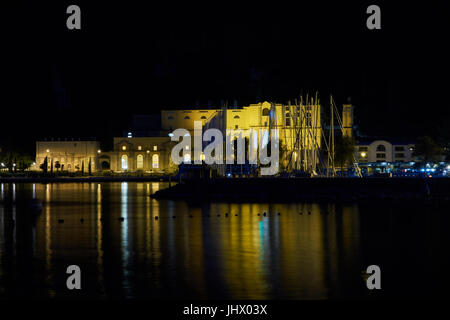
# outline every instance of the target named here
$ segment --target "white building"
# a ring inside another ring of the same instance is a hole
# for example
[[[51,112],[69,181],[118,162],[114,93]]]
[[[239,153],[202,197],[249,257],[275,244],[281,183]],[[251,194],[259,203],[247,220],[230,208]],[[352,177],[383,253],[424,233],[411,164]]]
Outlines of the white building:
[[[361,163],[374,162],[407,162],[414,161],[415,157],[413,156],[414,148],[414,144],[406,141],[394,142],[395,141],[390,142],[385,140],[376,140],[372,141],[362,141],[357,144],[355,157],[357,162]]]

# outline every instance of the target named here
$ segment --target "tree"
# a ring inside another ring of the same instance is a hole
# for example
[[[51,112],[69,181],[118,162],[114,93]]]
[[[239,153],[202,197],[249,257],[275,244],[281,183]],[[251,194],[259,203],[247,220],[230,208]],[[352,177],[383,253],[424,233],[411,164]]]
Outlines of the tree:
[[[40,169],[42,169],[44,173],[47,173],[48,167],[48,157],[46,156],[43,163],[40,165]]]
[[[355,141],[353,137],[343,136],[338,136],[335,142],[335,163],[336,163],[342,168],[346,166],[348,166],[349,163],[353,163],[353,160],[355,148]]]
[[[53,173],[53,157],[51,160],[50,172]]]
[[[91,156],[89,159],[88,167],[88,171],[89,175],[92,175],[92,169]]]
[[[425,162],[432,162],[439,161],[441,157],[442,153],[442,149],[435,140],[428,136],[424,136],[418,138],[413,154],[413,155],[421,158]]]
[[[59,161],[56,161],[55,163],[55,167],[58,172],[61,167],[61,165]]]
[[[82,162],[81,173],[84,174],[84,159]]]

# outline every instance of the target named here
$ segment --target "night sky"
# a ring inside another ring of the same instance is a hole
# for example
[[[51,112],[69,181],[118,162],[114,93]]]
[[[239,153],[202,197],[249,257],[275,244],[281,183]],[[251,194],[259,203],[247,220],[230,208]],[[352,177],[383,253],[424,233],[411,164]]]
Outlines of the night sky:
[[[251,7],[217,5],[180,7],[174,2],[164,7],[133,5],[128,1],[120,5],[105,4],[94,7],[92,3],[73,1],[48,7],[42,6],[16,5],[1,9],[0,20],[1,49],[0,68],[1,86],[0,147],[33,152],[35,139],[47,137],[96,137],[108,145],[128,127],[131,114],[158,114],[159,110],[211,105],[220,106],[222,100],[232,106],[235,99],[240,106],[265,100],[285,103],[307,93],[313,94],[318,90],[323,106],[328,107],[329,95],[333,94],[338,105],[350,100],[356,107],[356,120],[362,134],[412,138],[426,134],[450,140],[449,83],[449,10],[439,3],[416,5],[409,3],[396,7],[382,3],[350,4],[320,2],[314,5],[301,3],[298,7],[255,5]],[[366,29],[367,4],[380,4],[382,17],[382,30]],[[78,4],[81,8],[82,30],[66,29],[66,9],[69,4]]]

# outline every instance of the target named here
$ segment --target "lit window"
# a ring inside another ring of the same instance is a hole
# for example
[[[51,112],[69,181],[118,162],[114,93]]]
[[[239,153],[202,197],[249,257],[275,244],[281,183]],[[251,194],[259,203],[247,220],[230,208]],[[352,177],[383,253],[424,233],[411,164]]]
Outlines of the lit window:
[[[122,155],[121,160],[121,166],[122,170],[128,170],[128,159],[127,155]]]
[[[142,146],[138,146],[138,150],[142,150]]]
[[[188,163],[188,165],[191,161],[191,156],[188,152],[188,154],[185,154],[184,157],[184,163]]]
[[[235,114],[234,119],[240,119],[240,118],[237,114],[236,116]]]
[[[266,108],[264,110],[263,108],[262,115],[265,116],[269,116],[269,110],[270,109]]]
[[[152,168],[159,168],[159,156],[158,154],[154,154],[152,157]]]
[[[201,116],[201,119],[206,119],[206,116]]]
[[[122,146],[122,150],[125,151],[126,150],[126,146]]]
[[[143,169],[143,155],[138,155],[137,158],[137,166],[136,164],[137,169]]]
[[[157,151],[157,146],[153,146],[153,150],[156,151]]]

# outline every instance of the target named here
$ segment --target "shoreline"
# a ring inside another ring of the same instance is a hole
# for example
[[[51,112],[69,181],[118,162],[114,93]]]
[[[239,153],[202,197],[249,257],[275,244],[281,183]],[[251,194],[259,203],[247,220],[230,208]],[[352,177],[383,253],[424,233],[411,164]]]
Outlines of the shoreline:
[[[107,176],[103,177],[97,176],[87,176],[85,177],[6,177],[0,178],[0,183],[65,183],[74,182],[78,183],[101,182],[144,182],[157,181],[164,182],[169,181],[169,176],[147,177],[144,176],[140,177],[112,176]]]
[[[197,201],[250,201],[279,202],[307,201],[330,202],[354,202],[370,200],[388,201],[423,200],[429,200],[450,201],[450,178],[285,178],[264,178],[262,179],[222,179],[184,182],[156,192],[151,197],[157,199]]]

